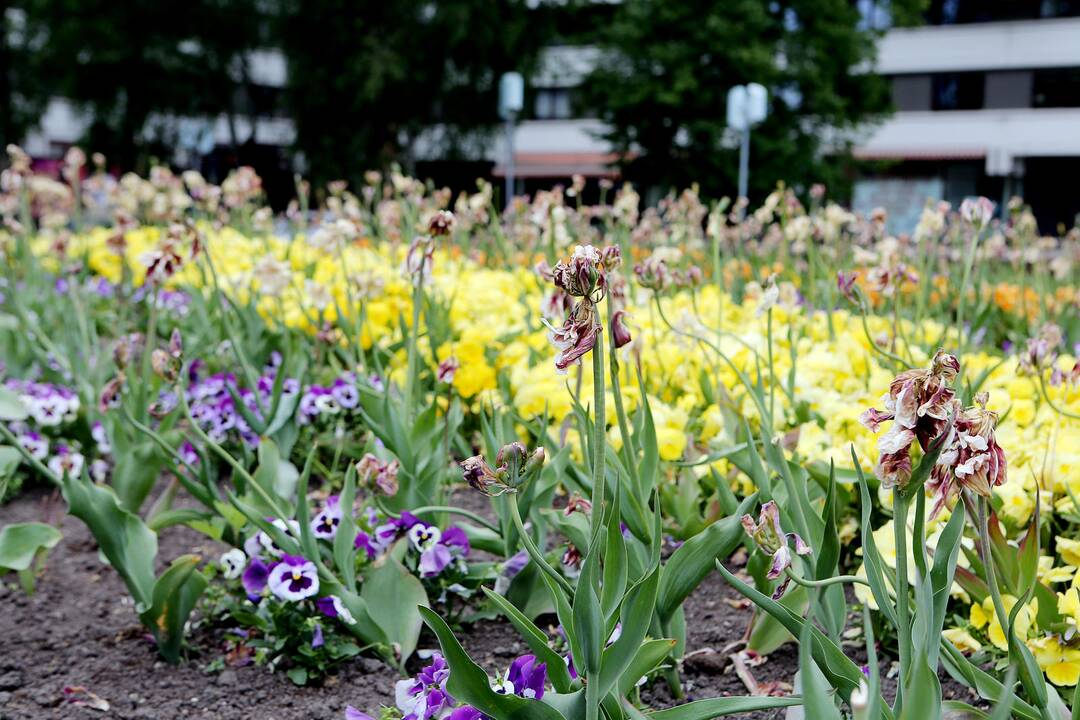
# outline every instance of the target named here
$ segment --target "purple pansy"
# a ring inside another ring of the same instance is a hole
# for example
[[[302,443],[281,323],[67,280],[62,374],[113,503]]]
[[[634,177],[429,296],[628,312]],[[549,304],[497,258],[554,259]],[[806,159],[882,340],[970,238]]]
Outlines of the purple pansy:
[[[333,540],[336,535],[343,516],[343,512],[337,495],[332,495],[327,498],[325,506],[311,521],[312,532],[317,539]]]
[[[351,625],[357,622],[355,618],[349,610],[345,607],[340,598],[334,595],[330,595],[316,600],[316,608],[323,614],[328,617],[335,618],[339,618],[345,623]]]
[[[316,595],[319,589],[319,583],[318,572],[315,564],[300,556],[283,555],[281,561],[273,567],[268,578],[268,585],[275,596],[281,599],[291,601],[298,601]]]
[[[241,577],[243,585],[250,599],[254,602],[258,601],[267,585],[270,571],[270,568],[257,557],[252,557],[247,567],[244,571]]]

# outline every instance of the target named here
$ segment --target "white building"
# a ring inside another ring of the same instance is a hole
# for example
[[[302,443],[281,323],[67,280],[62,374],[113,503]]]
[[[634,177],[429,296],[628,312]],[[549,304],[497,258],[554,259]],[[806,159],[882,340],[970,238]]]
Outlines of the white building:
[[[869,170],[857,180],[852,204],[860,211],[886,206],[896,229],[912,228],[927,198],[945,199],[957,204],[966,196],[983,194],[1001,202],[1018,193],[1031,202],[1046,231],[1058,223],[1071,223],[1080,209],[1080,194],[1072,189],[1080,172],[1080,1],[1064,0],[1002,2],[998,0],[934,0],[927,26],[888,30],[879,47],[876,72],[892,79],[895,113],[879,125],[868,127],[856,140],[855,157],[868,162]],[[563,181],[574,172],[590,176],[610,176],[611,148],[598,137],[604,129],[599,121],[572,117],[571,93],[599,58],[595,48],[553,47],[544,52],[539,73],[533,79],[535,106],[515,132],[515,171],[521,188],[530,180]],[[496,175],[502,175],[507,154],[501,139],[490,149]]]

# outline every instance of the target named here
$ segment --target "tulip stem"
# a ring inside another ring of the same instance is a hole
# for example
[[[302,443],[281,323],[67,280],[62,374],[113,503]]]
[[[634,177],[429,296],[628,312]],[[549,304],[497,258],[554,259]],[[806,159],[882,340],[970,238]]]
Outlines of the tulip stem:
[[[899,656],[901,676],[897,685],[896,696],[893,711],[898,718],[903,708],[903,686],[906,679],[903,675],[911,666],[911,626],[909,602],[908,573],[907,564],[908,552],[906,532],[907,510],[907,498],[899,487],[893,491],[893,517],[896,554],[896,567],[894,589],[896,598]]]
[[[593,349],[593,379],[594,401],[593,405],[594,427],[593,446],[592,531],[593,537],[604,515],[603,506],[605,492],[606,428],[603,345],[603,325],[597,316],[593,321],[597,323],[596,340]]]
[[[568,581],[549,564],[525,528],[518,508],[516,498],[507,496],[506,502],[511,511],[511,517],[531,559],[565,591],[572,600],[575,591]]]
[[[821,580],[810,580],[802,578],[797,575],[789,568],[785,568],[785,572],[788,577],[797,584],[809,588],[822,588],[837,584],[850,583],[870,587],[870,583],[866,579],[853,575],[841,575]]]
[[[1042,397],[1049,407],[1061,416],[1069,419],[1080,420],[1080,415],[1073,413],[1058,406],[1051,400],[1046,389],[1045,380],[1041,369],[1037,369],[1038,381]]]
[[[500,533],[500,529],[495,525],[481,516],[465,509],[451,506],[430,505],[416,508],[411,512],[418,516],[428,513],[439,514],[443,513],[458,515],[467,518],[493,532]]]

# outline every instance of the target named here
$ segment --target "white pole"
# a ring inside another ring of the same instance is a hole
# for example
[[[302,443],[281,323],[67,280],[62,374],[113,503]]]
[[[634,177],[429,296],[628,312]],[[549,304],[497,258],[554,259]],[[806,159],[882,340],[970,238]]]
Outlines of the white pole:
[[[514,195],[515,179],[514,154],[514,118],[517,113],[508,113],[505,125],[507,156],[506,155],[504,202],[508,207]]]
[[[741,134],[741,141],[739,163],[738,192],[739,197],[743,198],[747,197],[748,191],[748,183],[750,140],[750,128],[748,122]]]

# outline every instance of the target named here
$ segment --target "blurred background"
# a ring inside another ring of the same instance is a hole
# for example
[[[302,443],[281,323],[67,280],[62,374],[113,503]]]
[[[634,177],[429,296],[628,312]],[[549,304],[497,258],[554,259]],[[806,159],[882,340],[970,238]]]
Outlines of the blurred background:
[[[320,185],[338,177],[359,183],[365,170],[393,167],[456,190],[474,188],[477,177],[492,181],[500,191],[511,167],[515,193],[530,193],[583,175],[587,201],[609,183],[633,181],[647,200],[696,183],[705,198],[736,193],[740,137],[724,116],[727,94],[733,86],[754,81],[768,89],[768,115],[750,134],[749,197],[756,201],[782,181],[804,194],[816,182],[860,212],[884,206],[894,230],[911,230],[927,198],[958,202],[982,194],[999,201],[1023,194],[1046,233],[1074,224],[1080,203],[1080,0],[486,0],[183,0],[0,0],[0,140],[22,144],[41,172],[57,171],[66,148],[74,144],[106,154],[110,170],[146,172],[154,162],[198,170],[215,182],[237,165],[255,166],[277,208],[292,196],[295,172]],[[507,121],[498,114],[500,77],[518,71],[525,82],[522,108]]]

